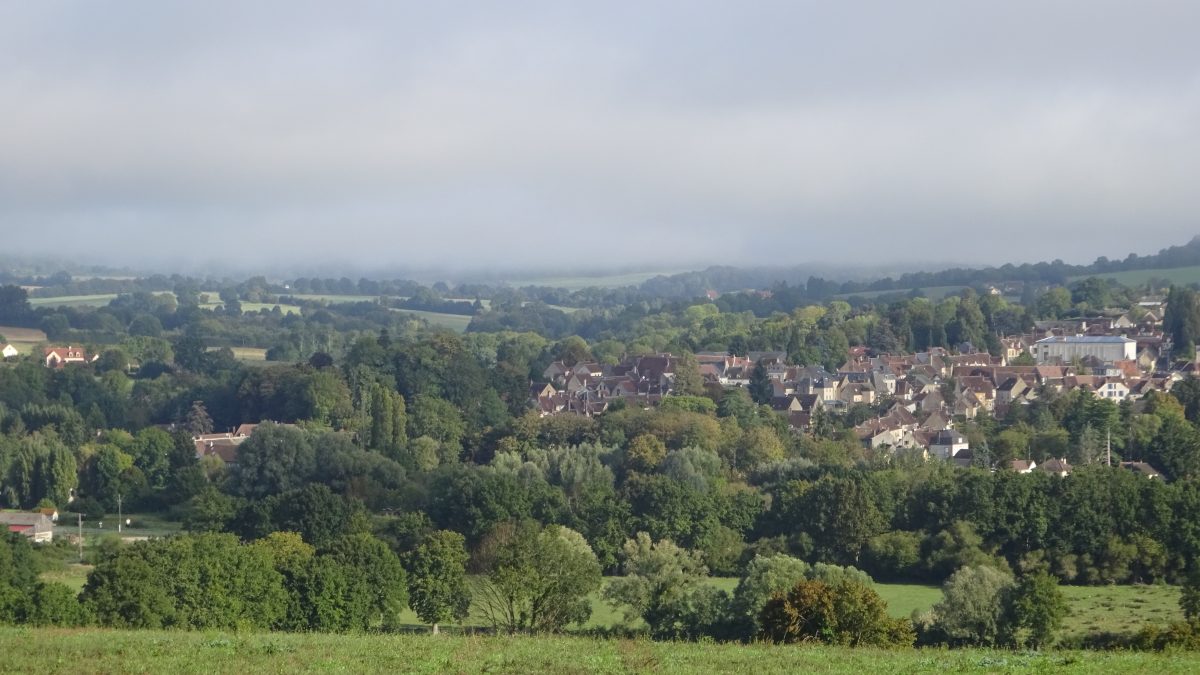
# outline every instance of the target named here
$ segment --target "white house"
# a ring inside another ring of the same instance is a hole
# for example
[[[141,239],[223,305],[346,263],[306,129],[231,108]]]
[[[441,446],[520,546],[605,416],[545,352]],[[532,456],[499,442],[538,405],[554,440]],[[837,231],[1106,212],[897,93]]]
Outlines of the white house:
[[[1097,396],[1118,402],[1129,396],[1129,387],[1123,380],[1110,380],[1099,387],[1096,392]]]
[[[12,358],[18,356],[19,354],[18,350],[11,344],[6,343],[0,346],[0,359]]]

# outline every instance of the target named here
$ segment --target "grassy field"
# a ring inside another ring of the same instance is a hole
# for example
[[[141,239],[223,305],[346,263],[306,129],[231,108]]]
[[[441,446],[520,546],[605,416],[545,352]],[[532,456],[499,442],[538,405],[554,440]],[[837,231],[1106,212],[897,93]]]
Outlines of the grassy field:
[[[1187,267],[1125,271],[1072,277],[1068,280],[1072,282],[1091,276],[1114,280],[1125,286],[1141,286],[1151,279],[1163,279],[1170,283],[1185,284],[1200,282],[1200,265]]]
[[[392,309],[395,311],[413,315],[424,320],[428,321],[431,325],[443,327],[460,333],[465,331],[470,322],[473,317],[469,315],[465,315],[431,312],[417,310],[399,309]]]
[[[1178,587],[1162,585],[1146,585],[1142,586],[1103,586],[1095,587],[1063,586],[1062,590],[1068,601],[1069,615],[1064,621],[1063,638],[1077,637],[1096,632],[1125,632],[1138,629],[1142,624],[1149,623],[1161,624],[1184,619],[1178,603],[1180,595]]]
[[[61,296],[51,297],[39,297],[29,298],[30,305],[34,307],[61,307],[65,306],[80,307],[99,307],[108,305],[118,294],[95,294],[93,295]]]
[[[4,627],[0,629],[0,650],[4,655],[3,670],[8,673],[305,673],[309,672],[490,673],[894,673],[992,673],[996,672],[1067,673],[1192,673],[1200,669],[1200,654],[1181,653],[1165,654],[1106,652],[1014,652],[983,650],[879,650],[800,645],[678,643],[554,636],[511,636],[399,634],[389,635],[361,635],[140,631]]]

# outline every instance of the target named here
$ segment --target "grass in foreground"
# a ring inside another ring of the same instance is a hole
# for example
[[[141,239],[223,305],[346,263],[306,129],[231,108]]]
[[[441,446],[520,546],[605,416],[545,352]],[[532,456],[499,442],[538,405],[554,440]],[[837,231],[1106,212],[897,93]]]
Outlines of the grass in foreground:
[[[244,672],[293,673],[307,672],[498,673],[759,673],[792,672],[837,673],[1048,672],[1089,673],[1191,673],[1200,669],[1200,654],[1115,653],[1051,651],[1039,653],[981,650],[886,650],[799,646],[674,643],[570,637],[502,637],[413,634],[401,635],[250,634],[79,629],[42,629],[0,627],[0,645],[5,673],[68,673],[157,672],[181,673]]]

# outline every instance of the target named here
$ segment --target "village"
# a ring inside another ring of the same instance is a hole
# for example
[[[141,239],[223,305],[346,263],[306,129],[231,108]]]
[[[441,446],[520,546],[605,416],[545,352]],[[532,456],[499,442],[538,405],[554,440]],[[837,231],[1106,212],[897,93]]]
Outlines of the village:
[[[1004,418],[1012,407],[1027,405],[1041,396],[1080,391],[1117,403],[1137,401],[1151,392],[1168,393],[1174,383],[1198,371],[1198,358],[1173,366],[1170,340],[1164,338],[1162,323],[1166,304],[1159,298],[1144,298],[1139,304],[1136,321],[1126,312],[1067,320],[1036,321],[1033,332],[1001,338],[1002,352],[995,356],[966,342],[953,350],[938,348],[911,354],[874,353],[863,345],[850,348],[848,360],[832,373],[819,366],[791,365],[783,351],[752,352],[742,355],[700,351],[695,356],[707,387],[749,387],[755,371],[760,366],[770,386],[770,407],[785,419],[793,433],[807,433],[819,414],[840,413],[859,403],[885,411],[855,426],[854,434],[864,447],[881,453],[915,452],[926,459],[949,461],[963,467],[977,465],[976,452],[955,425],[985,415]],[[594,362],[552,363],[542,375],[544,381],[531,385],[531,401],[541,416],[564,414],[594,416],[605,412],[614,402],[650,408],[672,393],[678,358],[669,352],[629,358],[611,367]],[[1038,469],[1065,477],[1072,469],[1066,458],[1053,458],[1039,464],[1031,459],[1013,459],[1008,467],[1023,474]],[[1151,478],[1162,478],[1159,472],[1144,462],[1120,462],[1121,466]]]

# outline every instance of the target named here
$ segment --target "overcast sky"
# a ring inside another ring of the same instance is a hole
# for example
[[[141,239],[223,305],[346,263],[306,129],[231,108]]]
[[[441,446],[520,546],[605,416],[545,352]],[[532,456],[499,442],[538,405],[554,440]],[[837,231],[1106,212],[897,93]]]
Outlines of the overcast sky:
[[[830,261],[869,265],[877,259],[993,263],[1151,253],[1200,233],[1200,2],[1112,1],[665,2],[221,2],[0,0],[0,251],[51,252],[140,266],[178,261],[353,263],[360,266],[578,267]]]

